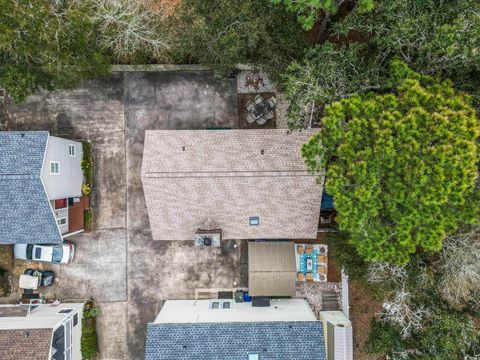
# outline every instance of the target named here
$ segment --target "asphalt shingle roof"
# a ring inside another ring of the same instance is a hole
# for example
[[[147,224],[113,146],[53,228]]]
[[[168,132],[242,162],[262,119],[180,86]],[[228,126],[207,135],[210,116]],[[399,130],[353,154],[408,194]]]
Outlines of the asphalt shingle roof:
[[[0,244],[39,243],[62,243],[63,241],[57,225],[41,179],[41,174],[46,146],[49,134],[45,131],[33,131],[31,132],[0,132],[0,210],[2,214],[0,218]]]
[[[166,323],[148,324],[145,360],[248,360],[248,354],[259,354],[259,360],[326,360],[322,322],[317,321],[309,322],[270,322],[208,323]]]
[[[0,359],[5,360],[18,360],[22,359],[35,360],[46,360],[49,358],[52,334],[52,329],[24,329],[20,330],[14,329],[8,330],[0,330]]]
[[[146,131],[142,171],[142,180],[153,240],[191,240],[198,229],[204,229],[204,223],[213,223],[222,230],[222,237],[226,239],[277,239],[282,238],[297,239],[316,238],[318,226],[322,188],[316,181],[316,175],[309,172],[301,155],[301,146],[314,134],[316,130],[289,133],[282,129],[260,129],[256,130],[154,130]],[[259,226],[250,226],[250,217],[259,217]]]
[[[0,132],[0,175],[40,175],[43,163],[45,151],[49,134],[47,131],[39,131],[21,132],[14,131],[10,132]]]

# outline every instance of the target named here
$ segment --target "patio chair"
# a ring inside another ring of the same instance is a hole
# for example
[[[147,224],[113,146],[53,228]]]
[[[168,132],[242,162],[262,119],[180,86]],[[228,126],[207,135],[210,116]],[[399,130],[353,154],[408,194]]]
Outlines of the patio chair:
[[[264,118],[268,120],[273,119],[274,115],[273,111],[268,111],[265,115],[264,113]]]
[[[267,122],[268,119],[264,116],[260,117],[260,118],[256,120],[258,125],[262,126],[263,125]]]
[[[254,99],[254,103],[257,104],[263,103],[264,101],[263,97],[260,95],[256,95]]]
[[[297,254],[301,255],[304,254],[305,250],[304,246],[299,245],[298,247],[297,245]]]
[[[327,264],[328,262],[328,257],[323,255],[319,255],[317,258],[318,263],[321,264]]]
[[[311,247],[307,247],[305,252],[307,255],[311,255],[313,252],[313,248]]]
[[[275,96],[273,96],[267,100],[267,102],[268,106],[272,109],[276,106],[277,102],[277,100]]]
[[[250,112],[252,112],[254,109],[255,105],[250,99],[246,104],[246,109]]]
[[[246,119],[249,124],[252,124],[256,122],[256,120],[254,116],[250,114],[248,114]]]
[[[311,273],[306,273],[306,280],[307,282],[311,282],[315,281],[313,279],[313,274]]]
[[[301,272],[297,272],[297,280],[298,282],[302,282],[305,281],[305,277],[303,273]]]
[[[322,266],[321,266],[322,265],[318,266],[317,271],[320,274],[327,274],[328,272],[328,267],[326,265]]]

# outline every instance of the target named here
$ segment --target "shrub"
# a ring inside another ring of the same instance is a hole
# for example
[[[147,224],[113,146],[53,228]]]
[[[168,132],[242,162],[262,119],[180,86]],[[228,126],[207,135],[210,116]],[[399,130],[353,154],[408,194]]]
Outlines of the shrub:
[[[84,173],[85,180],[86,184],[90,184],[91,186],[92,180],[92,164],[91,145],[89,142],[85,141],[82,143],[83,151],[83,158],[81,162],[81,166]]]
[[[91,186],[86,184],[83,184],[82,187],[82,193],[84,196],[88,196],[91,192]]]
[[[84,306],[82,323],[82,331],[81,346],[82,358],[85,360],[94,359],[98,353],[98,341],[96,331],[96,317],[99,312],[94,303],[93,300],[89,300]]]
[[[403,341],[401,338],[399,330],[394,326],[389,323],[375,319],[371,319],[371,324],[369,336],[367,340],[364,344],[364,348],[367,353],[372,354],[381,354],[389,352],[393,349],[399,348],[403,348]]]
[[[84,231],[89,232],[93,230],[93,209],[89,208],[89,209],[84,210]]]

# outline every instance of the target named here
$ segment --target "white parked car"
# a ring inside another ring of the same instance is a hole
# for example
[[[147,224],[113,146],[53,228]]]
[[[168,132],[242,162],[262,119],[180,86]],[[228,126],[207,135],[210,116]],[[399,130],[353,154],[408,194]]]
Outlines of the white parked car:
[[[64,243],[57,245],[47,245],[25,244],[18,244],[14,245],[14,254],[17,259],[34,261],[66,264],[70,263],[74,257],[74,245],[70,243]]]

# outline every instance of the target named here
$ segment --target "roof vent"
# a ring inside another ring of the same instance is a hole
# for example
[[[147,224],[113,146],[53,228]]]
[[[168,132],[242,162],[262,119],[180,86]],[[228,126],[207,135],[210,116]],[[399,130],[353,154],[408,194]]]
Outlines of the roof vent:
[[[264,155],[265,151],[264,149],[260,149],[262,150],[260,151],[261,155]]]
[[[255,353],[250,353],[252,354],[248,354],[248,360],[259,360],[259,355]]]
[[[186,147],[184,145],[182,148],[182,151],[185,151]]]

